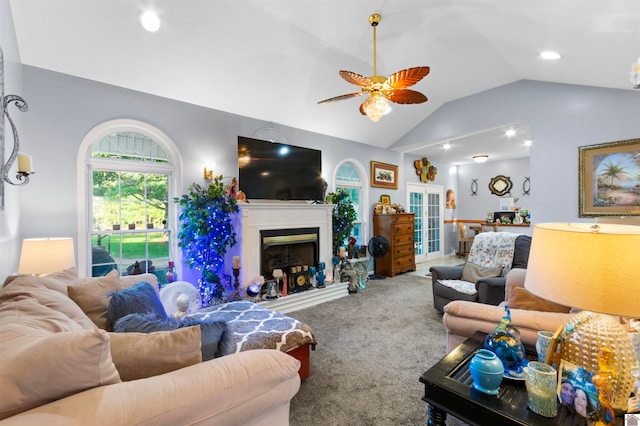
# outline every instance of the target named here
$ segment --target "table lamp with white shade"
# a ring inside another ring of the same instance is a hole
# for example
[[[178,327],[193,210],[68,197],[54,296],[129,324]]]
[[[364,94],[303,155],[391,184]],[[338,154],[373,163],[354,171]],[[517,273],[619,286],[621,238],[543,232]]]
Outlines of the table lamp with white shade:
[[[34,238],[32,239],[24,239],[23,241],[18,270],[20,274],[44,275],[74,267],[76,266],[75,259],[74,246],[72,238]]]
[[[602,348],[609,349],[615,356],[617,375],[611,377],[613,407],[624,409],[635,382],[630,372],[637,368],[637,361],[629,334],[620,322],[620,317],[640,317],[640,268],[638,255],[640,251],[640,227],[627,225],[578,223],[550,223],[535,225],[524,287],[538,296],[551,301],[583,310],[571,319],[560,334],[561,358],[594,373],[598,372],[597,354]]]

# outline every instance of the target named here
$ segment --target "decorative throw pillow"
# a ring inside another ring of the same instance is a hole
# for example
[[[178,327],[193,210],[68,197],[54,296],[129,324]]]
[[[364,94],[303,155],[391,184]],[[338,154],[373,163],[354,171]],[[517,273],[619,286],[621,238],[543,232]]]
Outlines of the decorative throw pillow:
[[[201,334],[199,326],[192,326],[170,331],[164,331],[149,333],[110,333],[110,343],[112,359],[123,381],[134,380],[154,376],[179,369],[191,365],[202,362],[201,347]]]
[[[139,275],[134,275],[120,276],[120,281],[122,285],[122,288],[128,288],[134,285],[139,282],[148,282],[153,286],[157,293],[159,293],[158,277],[151,273],[144,273]]]
[[[202,360],[205,361],[215,358],[218,354],[220,341],[224,332],[224,322],[218,321],[198,320],[189,318],[185,318],[180,320],[171,319],[165,320],[159,320],[154,314],[130,314],[120,319],[114,324],[114,332],[131,332],[150,333],[158,331],[163,331],[174,330],[185,327],[190,327],[196,325],[200,325],[201,331],[201,342]]]
[[[95,387],[121,382],[120,377],[112,361],[107,333],[99,329],[84,330],[76,323],[63,314],[38,303],[35,299],[16,299],[0,304],[0,371],[0,420],[63,397]]]
[[[4,303],[8,301],[12,301],[26,299],[32,299],[41,305],[48,307],[57,312],[65,315],[79,325],[82,329],[96,329],[97,327],[87,316],[76,303],[75,303],[66,295],[46,287],[38,286],[21,285],[22,279],[18,279],[13,281],[10,285],[4,288],[0,292],[0,303]],[[24,319],[29,321],[29,318]]]
[[[107,316],[110,323],[115,324],[119,319],[131,314],[150,314],[155,315],[157,319],[164,320],[168,319],[163,306],[155,290],[151,284],[146,282],[139,282],[128,288],[118,291],[114,291],[107,293],[111,298],[107,307]]]
[[[550,312],[569,313],[572,308],[562,305],[560,305],[537,296],[527,290],[512,283],[509,283],[507,291],[507,298],[506,303],[510,309],[520,309],[545,312]]]
[[[468,262],[466,262],[464,266],[461,279],[464,281],[472,282],[474,283],[483,278],[497,277],[501,276],[503,268],[501,266],[489,268],[487,268]]]
[[[5,287],[15,280],[22,286],[30,286],[45,287],[59,292],[65,295],[68,295],[67,288],[70,285],[74,285],[79,283],[77,271],[74,267],[62,271],[56,272],[42,276],[38,276],[22,274],[8,276],[1,287]]]
[[[107,306],[109,302],[109,297],[107,293],[114,290],[118,290],[122,288],[119,278],[119,274],[115,269],[103,277],[81,279],[79,284],[67,287],[68,295],[98,327],[109,331],[113,328],[107,317]]]

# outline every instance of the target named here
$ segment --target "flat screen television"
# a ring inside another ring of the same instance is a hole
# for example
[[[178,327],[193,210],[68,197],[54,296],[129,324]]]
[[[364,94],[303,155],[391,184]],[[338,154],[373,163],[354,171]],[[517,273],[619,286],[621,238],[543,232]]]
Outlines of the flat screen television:
[[[238,163],[239,169],[238,188],[245,193],[248,200],[299,200],[322,201],[324,196],[324,182],[322,176],[321,151],[292,145],[238,136]]]

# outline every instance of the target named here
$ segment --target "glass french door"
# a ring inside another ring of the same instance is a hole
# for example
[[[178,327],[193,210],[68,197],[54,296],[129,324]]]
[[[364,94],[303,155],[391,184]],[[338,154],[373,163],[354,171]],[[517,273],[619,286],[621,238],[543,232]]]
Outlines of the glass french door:
[[[414,223],[414,238],[416,262],[422,262],[443,257],[443,240],[444,218],[443,187],[438,185],[429,185],[414,183],[407,183],[407,192],[409,211],[415,214]]]

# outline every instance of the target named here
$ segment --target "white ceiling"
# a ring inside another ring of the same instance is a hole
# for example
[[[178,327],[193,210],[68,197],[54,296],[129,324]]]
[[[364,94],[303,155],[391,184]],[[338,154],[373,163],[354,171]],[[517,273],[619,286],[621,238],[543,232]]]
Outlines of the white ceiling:
[[[632,90],[628,72],[640,53],[640,1],[634,0],[205,0],[10,0],[21,58],[25,64],[289,126],[387,148],[442,105],[453,100],[522,79],[578,84]],[[359,90],[340,78],[338,71],[344,69],[368,76],[373,74],[373,35],[367,16],[379,12],[383,17],[377,31],[377,74],[387,76],[406,67],[431,66],[431,73],[412,88],[427,95],[429,102],[416,105],[394,105],[393,111],[375,124],[358,112],[362,97],[318,106],[319,100]],[[473,150],[496,150],[496,138],[504,138],[505,127],[527,127],[525,123],[505,123],[504,127],[450,141],[452,146],[462,146],[470,139],[475,147],[442,152],[442,141],[426,143],[413,154],[455,162],[467,161]],[[139,13],[147,8],[157,11],[163,24],[157,33],[146,33],[138,23]],[[527,150],[512,142],[514,153],[504,145],[490,158],[527,156]],[[542,61],[537,55],[548,48],[560,52],[564,58],[554,62]]]

